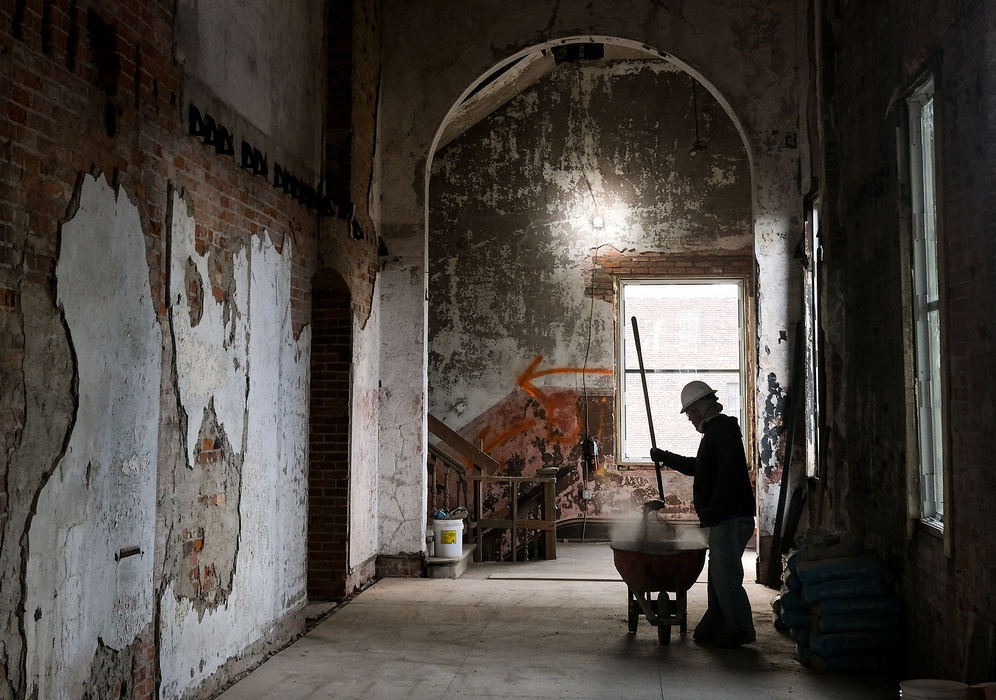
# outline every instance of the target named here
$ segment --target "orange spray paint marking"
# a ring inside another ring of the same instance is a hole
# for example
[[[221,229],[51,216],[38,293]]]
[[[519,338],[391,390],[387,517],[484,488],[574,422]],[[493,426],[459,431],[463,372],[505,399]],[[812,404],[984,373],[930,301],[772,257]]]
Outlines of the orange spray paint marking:
[[[484,442],[483,451],[489,452],[496,447],[506,442],[517,434],[525,431],[534,423],[534,419],[524,419],[517,422],[501,433],[488,440],[486,439],[489,431],[489,426],[481,433],[480,438]]]
[[[612,375],[614,370],[606,368],[587,368],[565,367],[536,371],[543,359],[543,355],[537,355],[516,381],[517,385],[542,405],[546,415],[546,438],[548,442],[564,444],[576,442],[580,434],[580,423],[566,433],[554,425],[554,417],[558,411],[569,411],[573,415],[573,401],[569,405],[558,399],[552,398],[532,383],[536,378],[556,374],[577,374]],[[490,428],[486,428],[478,437],[485,442],[484,451],[488,452],[519,434],[525,432],[535,424],[536,419],[524,419],[518,421],[502,432],[486,440]]]
[[[613,370],[606,368],[577,368],[567,367],[550,369],[537,372],[535,371],[543,359],[543,355],[537,355],[532,362],[518,378],[516,384],[530,395],[542,401],[546,397],[543,392],[532,384],[532,380],[544,376],[555,374],[586,374],[609,375],[613,374]]]

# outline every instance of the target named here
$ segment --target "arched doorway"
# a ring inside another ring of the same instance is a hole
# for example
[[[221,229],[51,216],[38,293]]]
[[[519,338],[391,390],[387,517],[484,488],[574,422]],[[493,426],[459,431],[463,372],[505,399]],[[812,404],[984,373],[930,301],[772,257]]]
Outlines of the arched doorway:
[[[429,412],[489,450],[511,476],[532,476],[540,469],[557,468],[560,523],[593,526],[638,511],[641,502],[659,497],[649,458],[631,459],[622,453],[621,353],[626,325],[617,315],[621,280],[698,283],[723,280],[740,285],[745,347],[731,340],[737,403],[743,395],[745,433],[753,435],[754,337],[754,249],[750,154],[741,127],[720,96],[686,65],[635,43],[608,37],[582,36],[532,47],[506,60],[470,86],[438,130],[427,173],[427,233],[429,293]],[[689,483],[668,476],[664,485],[676,516],[692,517]],[[593,476],[582,469],[584,439],[591,433],[600,445]],[[673,413],[677,397],[660,396],[654,410]],[[701,371],[715,371],[713,363],[699,354]],[[737,299],[733,299],[733,332],[737,332]],[[643,339],[664,348],[669,339]],[[657,436],[678,450],[671,435]],[[747,359],[740,370],[735,366],[738,354]]]

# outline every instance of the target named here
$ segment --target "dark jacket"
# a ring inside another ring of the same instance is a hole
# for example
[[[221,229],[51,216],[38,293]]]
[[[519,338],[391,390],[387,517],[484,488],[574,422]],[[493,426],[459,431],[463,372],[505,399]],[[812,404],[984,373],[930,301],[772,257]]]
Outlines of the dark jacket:
[[[693,504],[702,526],[708,527],[730,518],[755,515],[755,500],[745,456],[741,430],[735,417],[720,414],[706,422],[696,457],[692,458],[666,452],[662,464],[694,478],[693,487]]]

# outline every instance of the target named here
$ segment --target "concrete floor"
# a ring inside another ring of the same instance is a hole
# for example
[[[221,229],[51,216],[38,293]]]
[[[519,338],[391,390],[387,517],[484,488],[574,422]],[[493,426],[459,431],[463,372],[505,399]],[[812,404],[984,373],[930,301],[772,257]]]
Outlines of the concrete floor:
[[[803,699],[878,700],[898,697],[899,679],[822,675],[793,660],[795,642],[773,629],[770,603],[775,591],[753,583],[747,583],[759,639],[754,645],[726,651],[700,645],[673,630],[670,646],[659,645],[656,630],[642,617],[636,635],[627,633],[626,589],[615,570],[608,544],[559,544],[556,562],[474,564],[460,579],[383,579],[338,609],[301,638],[220,695],[221,700],[333,698],[616,698]],[[705,571],[688,593],[689,631],[705,611]],[[747,582],[754,581],[754,552],[746,552]]]

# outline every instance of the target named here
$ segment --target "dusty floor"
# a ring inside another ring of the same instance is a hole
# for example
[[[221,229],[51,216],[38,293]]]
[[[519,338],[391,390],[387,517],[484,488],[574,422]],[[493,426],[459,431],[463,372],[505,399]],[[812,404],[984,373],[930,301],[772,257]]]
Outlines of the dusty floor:
[[[744,564],[758,635],[756,644],[728,651],[702,646],[674,631],[669,647],[658,644],[657,630],[642,618],[636,635],[627,632],[626,586],[618,579],[608,544],[559,544],[556,562],[474,564],[460,579],[383,579],[337,610],[299,640],[220,695],[221,700],[331,698],[667,698],[750,699],[771,698],[860,700],[898,698],[899,679],[822,675],[794,661],[794,642],[774,629],[771,620],[772,590],[753,583],[755,554],[748,550]],[[688,593],[689,630],[705,611],[705,571]]]

